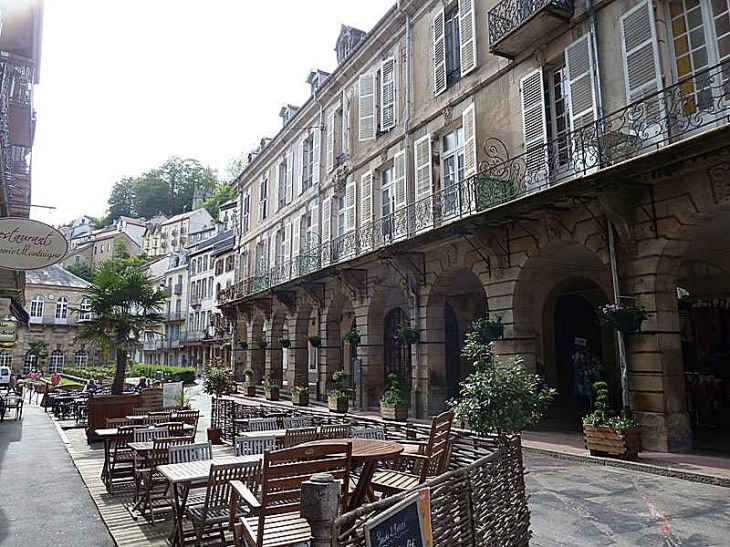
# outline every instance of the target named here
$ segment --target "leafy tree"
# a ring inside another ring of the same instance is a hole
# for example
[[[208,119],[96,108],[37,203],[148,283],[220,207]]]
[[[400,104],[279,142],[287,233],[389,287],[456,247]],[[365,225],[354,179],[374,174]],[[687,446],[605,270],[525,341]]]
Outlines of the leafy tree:
[[[219,209],[222,204],[236,197],[237,193],[234,187],[226,184],[216,186],[211,196],[211,197],[204,202],[204,206],[213,218],[217,218],[219,213]]]
[[[225,180],[228,185],[232,184],[235,180],[243,171],[247,163],[248,157],[248,153],[243,152],[236,157],[230,160],[226,168],[225,173]]]
[[[29,348],[28,353],[31,355],[35,356],[36,368],[41,369],[44,362],[48,356],[48,343],[44,340],[33,340],[28,343]]]
[[[119,261],[129,259],[112,259],[102,264],[94,276],[91,285],[86,292],[90,302],[92,319],[78,324],[79,338],[113,351],[116,357],[116,371],[111,393],[120,394],[123,390],[128,352],[138,345],[143,331],[155,329],[164,319],[160,313],[166,299],[165,293],[156,289],[151,279],[145,274],[134,268],[122,268]]]
[[[119,181],[113,186],[108,202],[108,219],[115,219],[121,216],[134,216],[135,210],[135,179],[129,177],[125,177]]]
[[[544,386],[540,377],[527,370],[519,358],[507,363],[498,363],[492,354],[491,345],[483,341],[484,324],[485,320],[478,320],[472,326],[472,330],[468,334],[462,354],[474,366],[474,371],[462,382],[459,399],[450,403],[456,417],[466,424],[479,435],[496,435],[499,444],[506,444],[512,436],[540,420],[556,394],[555,390]]]
[[[91,221],[93,229],[100,229],[111,225],[112,221],[106,216],[101,217],[89,217]]]
[[[165,180],[162,179],[158,170],[153,170],[136,179],[134,183],[135,193],[135,210],[140,217],[149,218],[160,212],[162,212],[168,215],[177,214],[175,204],[170,200],[169,187]]]
[[[87,281],[91,281],[93,277],[94,273],[91,267],[83,263],[73,263],[65,267],[67,271]]]

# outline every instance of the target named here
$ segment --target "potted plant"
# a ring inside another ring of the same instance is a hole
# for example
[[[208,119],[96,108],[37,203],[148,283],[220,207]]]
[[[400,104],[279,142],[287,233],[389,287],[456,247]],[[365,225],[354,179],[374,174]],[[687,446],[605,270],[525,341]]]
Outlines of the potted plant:
[[[641,326],[644,320],[648,319],[649,315],[647,311],[641,304],[628,305],[620,304],[608,304],[599,308],[599,312],[603,319],[615,329],[624,333],[633,333],[641,331]]]
[[[502,318],[498,316],[496,320],[486,319],[479,321],[481,339],[483,343],[488,344],[501,338],[504,333],[504,326],[502,323]]]
[[[361,341],[361,336],[357,328],[353,328],[345,333],[343,339],[348,342],[353,346],[358,346]]]
[[[613,416],[609,407],[609,393],[607,384],[601,381],[592,385],[595,396],[593,412],[584,417],[583,422],[584,439],[586,448],[590,451],[591,455],[605,456],[610,455],[625,459],[636,459],[641,449],[640,425],[631,418],[624,416]]]
[[[308,387],[300,384],[295,384],[291,389],[291,399],[293,404],[299,406],[307,406],[309,402],[309,394]]]
[[[256,396],[256,386],[253,381],[254,371],[252,368],[247,368],[243,371],[243,375],[245,380],[245,395],[251,397]]]
[[[395,330],[395,336],[406,344],[411,345],[419,342],[420,338],[420,331],[411,327],[408,325],[398,325]]]
[[[286,337],[282,337],[280,340],[281,347],[284,348],[290,348],[291,346],[291,341],[290,339]]]
[[[278,382],[272,376],[268,376],[265,383],[265,399],[272,401],[279,401],[280,390]]]
[[[244,340],[239,343],[240,350],[247,350],[249,346],[247,341]]]
[[[212,395],[216,398],[229,394],[235,390],[235,382],[232,372],[218,358],[213,358],[208,366],[206,366],[206,375],[203,385],[203,389],[205,393]],[[221,444],[221,428],[217,427],[211,427],[207,429],[208,439],[214,444]]]
[[[177,406],[181,409],[185,410],[190,409],[190,404],[192,400],[193,396],[190,389],[184,389],[175,395],[174,399]]]
[[[266,349],[267,345],[267,344],[266,340],[262,337],[260,338],[254,339],[254,342],[258,348],[262,349]]]
[[[405,421],[408,416],[408,410],[409,404],[407,400],[402,397],[399,379],[395,372],[388,375],[389,385],[383,394],[380,401],[380,414],[383,419],[401,421]]]
[[[308,340],[311,345],[316,348],[320,348],[321,346],[321,337],[318,335],[312,335],[308,337]]]
[[[347,371],[339,370],[334,373],[333,374],[332,378],[335,384],[336,388],[328,393],[328,407],[330,411],[340,413],[347,413],[349,406],[349,400],[350,396],[349,392],[343,389],[348,377]]]
[[[462,382],[458,399],[450,403],[456,419],[479,435],[496,437],[498,444],[509,444],[514,437],[527,427],[538,422],[542,417],[555,396],[555,390],[545,387],[542,378],[527,369],[520,358],[512,359],[505,363],[497,362],[492,353],[491,345],[483,340],[484,325],[485,319],[473,323],[467,335],[462,354],[469,363],[473,363],[474,371]]]

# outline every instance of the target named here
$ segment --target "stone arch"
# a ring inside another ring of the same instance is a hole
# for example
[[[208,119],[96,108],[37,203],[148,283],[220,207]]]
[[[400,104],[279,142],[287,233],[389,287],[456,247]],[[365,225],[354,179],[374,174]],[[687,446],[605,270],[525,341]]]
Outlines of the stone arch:
[[[267,378],[271,378],[275,384],[281,386],[284,378],[283,363],[283,350],[281,345],[281,341],[287,316],[284,309],[277,307],[272,312],[271,318],[269,322],[268,337],[268,344],[266,352],[266,372]]]
[[[310,360],[310,352],[318,352],[316,348],[312,349],[308,339],[310,335],[318,333],[319,329],[316,319],[316,307],[307,299],[299,299],[296,311],[290,314],[288,329],[291,341],[291,347],[288,352],[289,360],[286,374],[287,378],[287,385],[291,387],[297,383],[303,383],[307,384],[311,381],[309,368]]]
[[[265,321],[263,314],[256,312],[253,316],[248,326],[250,333],[248,344],[248,348],[250,360],[250,366],[254,372],[253,382],[258,383],[263,381],[265,377],[266,350],[261,348],[257,345],[256,340],[265,339],[264,325]]]
[[[362,325],[358,325],[353,302],[343,291],[335,290],[323,314],[322,320],[323,326],[323,347],[320,353],[320,360],[318,368],[318,382],[326,391],[333,387],[332,374],[341,369],[348,372],[350,385],[354,385],[354,371],[351,365],[350,356],[356,354],[358,348],[352,348],[348,341],[344,341],[344,335],[354,324],[362,335],[363,330]]]

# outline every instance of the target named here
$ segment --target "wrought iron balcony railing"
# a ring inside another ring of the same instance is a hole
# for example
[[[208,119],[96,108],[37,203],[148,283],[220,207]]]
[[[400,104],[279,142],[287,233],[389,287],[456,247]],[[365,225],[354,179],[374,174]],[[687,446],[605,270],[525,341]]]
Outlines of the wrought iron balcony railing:
[[[490,48],[493,52],[510,57],[515,56],[520,50],[540,37],[549,34],[557,22],[570,20],[574,12],[574,0],[502,0],[488,12],[488,22],[490,42]],[[527,28],[532,21],[542,19],[542,24],[535,24],[533,29]],[[505,44],[508,39],[514,39],[515,43]],[[519,33],[526,36],[515,36]]]
[[[325,243],[311,248],[298,257],[244,280],[221,292],[219,303],[223,304],[261,292],[335,264],[352,259],[469,216],[482,213],[501,205],[642,156],[698,134],[730,123],[730,79],[723,76],[730,73],[730,61],[700,72],[617,110],[590,124],[511,157],[509,148],[499,139],[489,138],[484,143],[483,157],[478,174],[413,203],[393,213]]]

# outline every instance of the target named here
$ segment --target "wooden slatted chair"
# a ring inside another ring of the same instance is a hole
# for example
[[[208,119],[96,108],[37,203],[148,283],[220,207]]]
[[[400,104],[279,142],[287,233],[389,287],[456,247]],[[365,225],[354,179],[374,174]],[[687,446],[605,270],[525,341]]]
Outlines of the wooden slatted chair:
[[[305,428],[289,429],[286,430],[286,434],[282,442],[284,448],[290,448],[306,442],[310,442],[318,439],[317,427],[303,427]]]
[[[320,428],[319,439],[340,439],[349,438],[351,435],[351,428],[350,424],[332,424],[330,425],[322,425]]]
[[[433,419],[431,430],[428,441],[419,453],[404,453],[400,455],[393,469],[376,472],[370,485],[374,491],[381,492],[384,496],[388,496],[412,489],[425,482],[430,477],[439,475],[445,472],[448,467],[450,445],[449,440],[453,417],[453,412],[445,412]],[[402,441],[405,445],[409,441]]]
[[[176,420],[194,426],[196,431],[198,425],[200,414],[200,410],[181,410],[176,413]]]
[[[135,422],[124,417],[118,418],[106,418],[106,428],[110,429],[113,428],[125,427],[135,425]]]
[[[276,418],[254,418],[248,420],[248,431],[252,432],[261,431],[269,431],[278,429],[278,423]]]
[[[190,436],[194,436],[194,431],[187,432],[185,429],[185,424],[181,421],[170,421],[168,422],[164,422],[159,424],[158,426],[167,427],[169,431],[169,436],[174,437]]]
[[[236,547],[282,547],[308,543],[310,539],[310,529],[307,521],[300,516],[301,484],[317,473],[328,473],[341,482],[341,493],[342,507],[346,507],[347,501],[352,448],[351,442],[310,446],[303,446],[265,453],[264,460],[261,493],[257,498],[252,490],[237,481],[231,483],[235,503],[239,496],[251,507],[253,515],[242,519],[234,526],[234,539]]]
[[[284,417],[283,420],[284,429],[298,429],[310,427],[312,426],[312,418],[309,416],[292,416],[290,417]]]
[[[375,440],[386,440],[385,431],[384,427],[380,426],[374,426],[370,427],[352,428],[352,438],[361,438]]]
[[[146,510],[149,509],[150,521],[153,525],[155,522],[154,517],[155,513],[154,509],[153,502],[159,500],[164,500],[167,507],[167,494],[169,487],[168,480],[157,470],[157,466],[169,464],[169,448],[172,446],[192,444],[193,440],[191,437],[163,437],[155,439],[153,449],[148,460],[148,466],[137,471],[138,477],[135,478],[141,489],[144,489],[143,496],[138,504],[136,508],[144,515]],[[156,490],[162,490],[162,494],[155,497]]]
[[[236,519],[250,515],[250,506],[240,503],[237,497],[232,496],[232,482],[236,482],[249,491],[256,491],[260,482],[261,470],[261,461],[256,461],[227,464],[212,464],[205,495],[202,503],[187,503],[185,513],[192,523],[196,538],[195,545],[199,547],[202,541],[203,534],[211,530],[220,534],[222,542],[225,546],[225,532]]]
[[[258,436],[256,437],[235,437],[234,442],[235,456],[246,456],[258,454],[263,454],[268,451],[277,449],[277,440],[275,436]]]
[[[156,409],[152,407],[138,407],[133,409],[133,415],[138,416],[144,415],[148,415],[150,413],[155,411]]]
[[[113,450],[110,458],[109,467],[107,475],[107,488],[112,494],[115,483],[115,479],[130,480],[134,480],[134,454],[128,446],[128,443],[133,441],[134,431],[139,428],[132,426],[110,426],[117,427],[117,433],[114,442]],[[113,419],[109,419],[106,424],[108,424]]]
[[[171,421],[171,413],[167,412],[156,412],[154,413],[150,413],[144,420],[144,424],[150,426],[154,426],[163,423]]]
[[[208,442],[197,443],[169,446],[169,464],[186,463],[194,461],[208,460],[212,459],[212,445],[209,440]]]
[[[133,442],[150,442],[157,438],[170,436],[167,427],[154,427],[150,428],[138,428],[134,430],[133,435]]]

